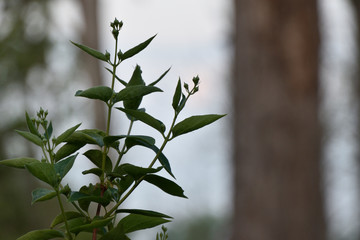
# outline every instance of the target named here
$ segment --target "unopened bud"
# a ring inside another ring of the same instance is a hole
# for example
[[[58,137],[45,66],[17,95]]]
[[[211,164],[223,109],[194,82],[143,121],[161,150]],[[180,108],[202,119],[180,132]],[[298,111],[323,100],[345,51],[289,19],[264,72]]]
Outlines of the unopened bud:
[[[198,76],[197,76],[192,79],[192,80],[195,85],[198,85],[199,81],[200,80]]]

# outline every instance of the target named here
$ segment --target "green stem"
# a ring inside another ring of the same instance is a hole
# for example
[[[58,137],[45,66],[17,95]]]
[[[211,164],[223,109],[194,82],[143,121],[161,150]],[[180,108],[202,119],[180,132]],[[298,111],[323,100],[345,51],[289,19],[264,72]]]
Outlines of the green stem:
[[[125,144],[124,144],[121,151],[120,150],[119,156],[114,168],[118,167],[120,163],[121,159],[124,154],[125,150],[125,146],[126,148]],[[129,129],[128,130],[127,135],[130,135],[134,121],[135,120],[131,120],[130,123]]]
[[[70,231],[70,230],[67,220],[64,209],[60,196],[60,194],[57,188],[56,192],[58,201],[64,221],[66,230],[68,237],[69,240],[72,240],[73,239],[71,234]]]

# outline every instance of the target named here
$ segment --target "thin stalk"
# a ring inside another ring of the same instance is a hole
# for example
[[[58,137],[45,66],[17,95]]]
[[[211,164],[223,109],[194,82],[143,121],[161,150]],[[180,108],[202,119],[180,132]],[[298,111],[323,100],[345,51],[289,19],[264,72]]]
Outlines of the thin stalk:
[[[125,146],[126,148],[125,144],[124,144],[119,154],[119,156],[114,168],[118,167],[120,163],[122,157],[125,151]],[[130,135],[134,121],[135,120],[131,120],[130,123],[129,129],[128,130],[127,135]]]
[[[56,192],[58,201],[60,208],[64,221],[67,235],[68,235],[68,239],[71,240],[73,239],[71,234],[70,231],[70,230],[67,220],[64,209],[60,196],[60,194],[57,188]]]

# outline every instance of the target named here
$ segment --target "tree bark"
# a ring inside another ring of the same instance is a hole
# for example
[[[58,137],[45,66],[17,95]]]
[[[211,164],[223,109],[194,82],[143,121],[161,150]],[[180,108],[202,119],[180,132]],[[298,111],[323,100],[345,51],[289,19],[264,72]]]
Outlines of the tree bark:
[[[235,18],[234,41],[235,47],[233,73],[233,92],[234,114],[233,125],[234,133],[233,144],[234,154],[233,158],[234,170],[234,208],[232,240],[280,240],[284,239],[299,240],[325,240],[325,227],[321,181],[320,128],[318,117],[318,60],[319,40],[317,2],[312,0],[276,0],[272,1],[262,0],[235,0]]]
[[[81,0],[82,7],[84,16],[84,27],[82,35],[82,44],[98,50],[99,47],[98,20],[98,15],[97,11],[98,7],[98,0]],[[83,60],[85,63],[85,67],[93,87],[96,86],[102,85],[101,76],[100,65],[98,60],[87,55],[84,55]],[[94,110],[95,128],[105,130],[106,123],[105,122],[105,112],[104,103],[99,101],[94,101]]]

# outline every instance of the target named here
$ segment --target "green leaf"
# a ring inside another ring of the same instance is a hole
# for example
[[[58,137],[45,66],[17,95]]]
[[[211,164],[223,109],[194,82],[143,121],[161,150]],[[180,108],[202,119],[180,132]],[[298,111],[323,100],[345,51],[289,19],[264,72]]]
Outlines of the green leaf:
[[[67,140],[67,138],[71,136],[81,124],[81,123],[75,126],[71,128],[70,128],[64,132],[58,137],[57,137],[55,141],[55,145],[57,145]]]
[[[46,130],[45,129],[45,133],[44,135],[47,140],[51,140],[50,139],[52,135],[53,129],[51,120],[50,123]]]
[[[35,162],[25,165],[26,169],[34,176],[40,180],[46,183],[47,183],[54,188],[58,186],[59,181],[56,175],[55,169],[54,166],[48,163],[38,162]]]
[[[30,132],[21,131],[17,130],[15,130],[15,131],[26,139],[35,144],[41,147],[43,144],[43,143],[42,139],[38,136]]]
[[[157,84],[161,79],[162,81],[163,76],[164,78],[166,74],[170,71],[171,67],[163,73],[157,80],[149,84],[149,86],[153,86]]]
[[[62,159],[66,157],[80,149],[84,146],[85,146],[85,143],[67,143],[59,149],[56,153],[54,158],[55,162],[57,162]]]
[[[118,224],[120,224],[123,228],[124,233],[128,233],[144,229],[152,228],[159,225],[169,222],[171,221],[160,217],[153,217],[136,214],[129,214],[129,215],[121,219]]]
[[[120,108],[116,108],[126,113],[148,125],[154,128],[160,132],[160,133],[164,133],[166,129],[165,125],[159,120],[153,117],[145,112],[143,112],[135,110]]]
[[[60,214],[56,216],[52,222],[50,226],[50,228],[54,228],[55,226],[64,222],[64,218],[63,214]],[[75,218],[79,218],[83,216],[78,212],[70,211],[67,212],[65,212],[66,221],[67,220],[73,219]]]
[[[75,96],[79,96],[91,99],[97,99],[105,102],[106,103],[111,97],[113,93],[113,90],[110,88],[106,86],[96,86],[98,87],[93,87],[86,90],[78,90],[75,95]]]
[[[25,165],[35,162],[39,162],[40,161],[34,158],[22,157],[23,158],[18,158],[2,160],[0,161],[0,165],[2,165],[10,167],[25,169]]]
[[[162,92],[162,90],[158,88],[153,86],[136,85],[134,86],[127,86],[127,87],[123,89],[115,95],[114,102],[115,103],[120,101],[129,100],[135,99],[149,94],[155,92]]]
[[[179,78],[175,92],[173,96],[173,100],[172,105],[174,110],[177,111],[178,107],[182,92],[181,89],[181,81]]]
[[[32,121],[27,112],[25,112],[27,126],[30,132],[35,135],[39,137],[41,136],[39,132]]]
[[[102,236],[99,240],[129,240],[131,239],[127,237],[124,232],[123,226],[118,224],[117,226]]]
[[[155,143],[155,139],[154,142],[145,141],[145,139],[137,137],[131,136],[130,136],[126,139],[125,143],[129,150],[132,146],[138,145],[146,147],[152,150],[157,154],[158,154],[158,159],[166,171],[174,178],[175,178],[171,170],[170,164],[166,156],[161,152],[160,153],[160,149],[154,145]]]
[[[29,232],[22,236],[16,239],[19,240],[47,240],[56,238],[61,237],[59,238],[64,238],[64,233],[61,232],[61,231],[50,229],[45,229],[41,230],[36,230]]]
[[[55,170],[56,174],[60,174],[59,175],[62,180],[65,176],[70,170],[71,169],[78,154],[74,155],[73,155],[61,161],[59,161],[55,164],[54,165]]]
[[[124,61],[124,60],[129,58],[137,54],[147,47],[150,43],[155,37],[157,35],[154,35],[154,36],[145,41],[138,45],[130,49],[122,54],[120,59],[122,60],[120,61]]]
[[[102,175],[102,170],[99,168],[91,168],[93,169],[86,170],[81,173],[84,175],[89,174],[93,174],[99,177]]]
[[[187,198],[183,193],[184,191],[181,187],[174,182],[170,180],[163,177],[157,175],[149,174],[144,177],[144,180],[158,187],[165,192],[171,195],[180,197]]]
[[[115,142],[120,139],[125,138],[128,136],[126,135],[116,135],[114,136],[108,136],[104,137],[104,139],[103,140],[105,145],[108,146],[112,145]]]
[[[173,218],[169,216],[162,213],[157,212],[149,210],[137,209],[119,209],[115,211],[117,212],[115,213],[129,213],[141,215],[146,216],[154,217],[169,218]]]
[[[49,200],[57,196],[56,191],[43,188],[38,188],[32,191],[32,200],[31,204],[35,204],[33,203],[43,201]]]
[[[76,233],[76,234],[82,231],[90,231],[94,229],[107,226],[113,219],[113,217],[108,217],[110,218],[102,219],[96,219],[89,223],[84,224],[79,226],[72,227],[70,230],[70,232]]]
[[[82,45],[71,41],[69,41],[73,44],[90,55],[100,60],[107,62],[107,58],[106,58],[105,54],[102,53],[96,50],[91,48],[84,45]]]
[[[212,123],[221,118],[225,116],[226,115],[222,115],[210,114],[209,115],[205,115],[193,116],[186,119],[176,124],[172,130],[173,136],[172,135],[173,138],[186,133],[191,132]]]
[[[99,168],[100,168],[101,170],[102,166],[103,153],[99,150],[91,149],[93,150],[89,150],[83,154],[87,157],[87,158]],[[105,171],[108,172],[112,171],[112,163],[111,159],[107,156],[106,155],[105,167]]]
[[[134,146],[139,145],[143,146],[146,145],[154,145],[155,143],[155,139],[149,136],[139,135],[130,135],[126,137],[125,144],[128,149],[129,149]]]
[[[155,169],[153,168],[144,168],[140,167],[127,163],[124,164],[120,165],[120,168],[125,172],[131,176],[136,180],[137,180],[146,175],[150,173],[154,173],[158,172],[163,168],[161,167]]]

